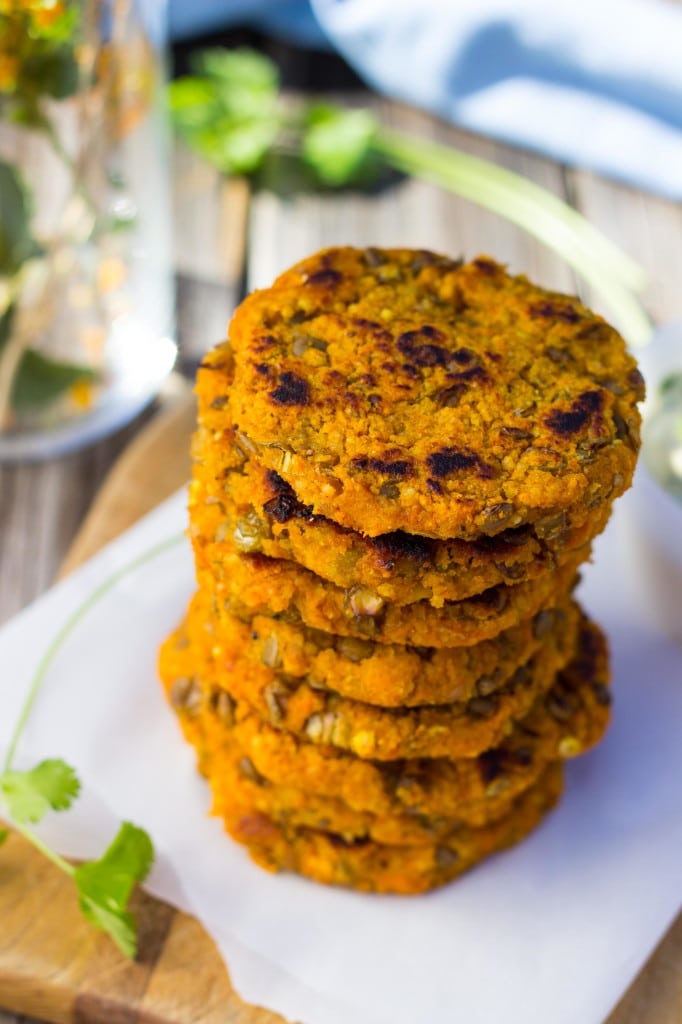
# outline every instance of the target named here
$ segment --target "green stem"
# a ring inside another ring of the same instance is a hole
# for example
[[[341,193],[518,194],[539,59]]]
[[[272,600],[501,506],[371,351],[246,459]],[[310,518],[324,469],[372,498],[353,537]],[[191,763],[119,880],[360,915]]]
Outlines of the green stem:
[[[630,290],[642,288],[647,278],[643,270],[592,226],[583,216],[556,197],[518,174],[461,151],[435,143],[381,128],[375,139],[375,147],[397,170],[421,178],[473,201],[511,220],[558,253],[608,301],[614,315],[633,344],[643,344],[651,335],[651,324],[642,307]]]
[[[70,877],[74,877],[75,867],[48,846],[30,829],[25,826],[10,819],[13,829],[20,834],[41,853],[61,870]]]
[[[13,732],[4,762],[4,772],[11,770],[21,736],[32,711],[49,667],[58,651],[77,626],[94,606],[126,575],[182,541],[184,534],[178,534],[159,543],[119,569],[97,587],[66,621],[51,642],[40,661],[30,684],[29,689]]]

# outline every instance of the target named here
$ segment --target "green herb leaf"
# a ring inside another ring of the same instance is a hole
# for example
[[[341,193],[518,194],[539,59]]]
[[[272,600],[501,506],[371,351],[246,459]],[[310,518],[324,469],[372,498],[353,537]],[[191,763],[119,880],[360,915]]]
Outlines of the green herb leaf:
[[[260,166],[265,156],[274,143],[280,130],[279,120],[274,119],[265,119],[239,123],[232,123],[221,119],[211,126],[192,133],[190,142],[199,153],[223,173],[242,174],[250,174]]]
[[[214,84],[206,79],[191,76],[187,76],[170,83],[168,88],[169,106],[174,123],[179,130],[190,132],[194,129],[205,127],[211,125],[220,112],[220,105],[217,99]]]
[[[330,186],[336,187],[346,184],[354,179],[369,157],[378,128],[377,120],[368,110],[347,110],[324,104],[312,106],[308,114],[308,126],[303,138],[302,147],[304,159],[311,165],[322,182]]]
[[[174,122],[192,148],[223,173],[249,174],[258,169],[275,142],[285,120],[277,108],[277,74],[275,66],[267,59],[249,51],[210,50],[200,55],[193,62],[204,77],[190,76],[178,80],[169,86],[169,103]]]
[[[244,48],[232,50],[217,48],[198,53],[192,60],[193,67],[200,75],[208,77],[225,113],[233,114],[243,120],[272,110],[277,100],[279,81],[276,65],[261,53]]]
[[[91,368],[76,364],[54,360],[30,348],[23,355],[13,383],[11,398],[11,407],[17,411],[21,411],[50,403],[59,397],[78,381],[94,381],[97,375]]]
[[[137,942],[134,919],[127,909],[128,903],[136,883],[141,882],[147,877],[154,858],[153,844],[145,831],[127,822],[122,825],[109,848],[99,860],[84,864],[76,868],[73,876],[79,893],[81,909],[86,918],[109,935],[125,955],[133,959],[136,954]]]
[[[5,829],[0,829],[0,846],[8,839],[9,835],[9,830]]]
[[[17,272],[26,260],[40,254],[40,248],[32,238],[30,232],[30,218],[31,212],[29,195],[16,169],[5,162],[0,161],[0,274],[9,276]]]
[[[185,96],[186,112],[176,114],[176,123],[184,129],[189,145],[224,172],[250,173],[266,165],[266,159],[277,153],[280,139],[289,158],[301,155],[306,165],[325,186],[368,185],[386,168],[426,180],[483,206],[519,225],[564,258],[608,303],[617,322],[632,344],[645,341],[651,333],[651,323],[635,294],[647,281],[641,268],[590,224],[581,214],[538,185],[495,164],[450,147],[381,127],[369,110],[344,110],[329,104],[310,105],[303,118],[284,111],[277,102],[277,74],[275,66],[264,56],[247,50],[213,50],[195,56],[193,66],[214,91],[194,86],[194,95]]]
[[[57,811],[68,809],[80,791],[80,784],[74,769],[60,759],[51,759],[43,761],[30,771],[8,771],[0,776],[0,792],[12,818],[20,824],[39,822],[50,809]]]

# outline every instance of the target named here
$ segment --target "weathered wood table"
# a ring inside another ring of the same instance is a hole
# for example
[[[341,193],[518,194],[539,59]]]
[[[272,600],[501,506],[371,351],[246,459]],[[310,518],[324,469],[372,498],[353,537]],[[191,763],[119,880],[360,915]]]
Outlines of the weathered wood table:
[[[286,265],[321,246],[338,243],[418,246],[466,256],[485,251],[548,287],[577,293],[606,315],[610,314],[559,258],[502,219],[420,182],[405,179],[376,194],[280,195],[251,189],[242,181],[224,181],[180,147],[175,162],[179,328],[185,367],[222,336],[231,311],[244,289],[265,284]],[[71,893],[61,890],[58,876],[11,840],[0,853],[0,1004],[55,1021],[147,1021],[167,1024],[183,1022],[274,1022],[281,1018],[240,1005],[207,937],[191,919],[162,910],[150,916],[159,934],[145,937],[155,949],[140,966],[124,964],[107,941],[79,938],[65,964],[52,950],[49,922],[57,907],[66,933],[78,916]],[[79,538],[70,561],[72,565],[182,482],[187,466],[186,446],[191,416],[186,384],[166,398],[162,412],[148,413],[119,435],[83,452],[45,464],[0,467],[0,620],[6,619],[51,585],[111,465],[130,446]],[[378,112],[387,122],[426,137],[446,141],[515,169],[570,202],[644,265],[652,277],[644,302],[656,322],[682,317],[682,295],[678,278],[682,260],[682,207],[556,164],[548,160],[454,130],[412,110],[377,101]],[[611,1017],[608,1024],[671,1024],[682,1020],[682,924],[681,918]],[[21,948],[38,950],[36,976],[20,971]],[[34,946],[27,946],[23,920],[33,923]],[[0,1011],[0,1024],[13,1024],[22,1018]]]

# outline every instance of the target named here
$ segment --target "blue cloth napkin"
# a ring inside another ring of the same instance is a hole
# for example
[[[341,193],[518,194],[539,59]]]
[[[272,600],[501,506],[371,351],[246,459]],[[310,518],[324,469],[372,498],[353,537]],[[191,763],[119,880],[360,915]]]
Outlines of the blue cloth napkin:
[[[171,0],[171,27],[176,36],[231,24],[250,24],[305,45],[335,48],[375,90],[425,108],[464,128],[537,150],[567,164],[591,169],[682,201],[682,8],[667,0],[575,0],[557,5],[545,0],[191,0]]]

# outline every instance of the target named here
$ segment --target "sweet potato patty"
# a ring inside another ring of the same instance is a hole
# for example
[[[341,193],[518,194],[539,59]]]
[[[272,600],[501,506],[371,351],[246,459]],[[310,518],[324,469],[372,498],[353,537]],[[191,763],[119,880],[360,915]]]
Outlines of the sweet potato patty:
[[[293,486],[300,500],[339,523],[373,536],[399,529],[430,537],[474,539],[570,510],[576,513],[612,500],[630,484],[639,443],[637,401],[643,397],[643,380],[618,333],[574,298],[537,288],[524,277],[512,277],[487,256],[464,264],[423,251],[326,249],[282,274],[271,288],[255,292],[242,303],[231,322],[229,338],[236,360],[230,411],[237,426],[257,448],[260,460]],[[208,356],[199,375],[200,393],[224,358],[220,348]]]

